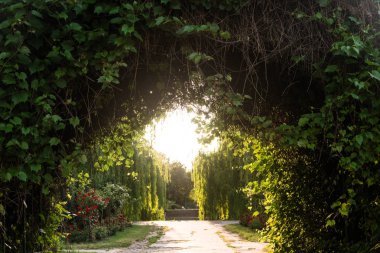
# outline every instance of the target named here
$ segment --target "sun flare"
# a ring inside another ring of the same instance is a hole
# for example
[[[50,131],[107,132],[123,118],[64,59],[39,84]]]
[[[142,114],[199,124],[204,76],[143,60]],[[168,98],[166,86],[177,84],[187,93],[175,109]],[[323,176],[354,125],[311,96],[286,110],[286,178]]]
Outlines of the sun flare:
[[[206,146],[199,142],[200,134],[196,132],[198,126],[192,121],[196,116],[196,114],[192,112],[188,112],[183,109],[177,109],[167,113],[165,118],[155,122],[151,125],[147,127],[145,137],[152,145],[154,149],[166,155],[171,162],[177,161],[182,163],[190,171],[192,167],[192,163],[194,159],[200,151],[210,151],[217,148],[217,140]]]

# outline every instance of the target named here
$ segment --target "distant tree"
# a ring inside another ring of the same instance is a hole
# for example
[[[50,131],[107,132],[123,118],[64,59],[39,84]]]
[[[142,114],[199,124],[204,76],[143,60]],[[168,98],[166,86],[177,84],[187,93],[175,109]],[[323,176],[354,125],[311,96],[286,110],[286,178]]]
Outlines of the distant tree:
[[[187,172],[184,166],[180,162],[176,162],[171,164],[169,168],[170,174],[170,181],[168,185],[167,192],[167,199],[173,201],[178,205],[186,207],[194,206],[195,204],[190,198],[190,193],[193,188],[193,185],[191,180],[191,176],[190,172]]]

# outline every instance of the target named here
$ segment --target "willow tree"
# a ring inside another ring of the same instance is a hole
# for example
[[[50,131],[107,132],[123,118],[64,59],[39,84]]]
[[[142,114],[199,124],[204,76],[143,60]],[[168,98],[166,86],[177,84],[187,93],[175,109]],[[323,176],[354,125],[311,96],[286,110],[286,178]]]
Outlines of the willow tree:
[[[169,179],[169,162],[167,158],[153,149],[144,138],[141,131],[134,131],[131,127],[130,121],[125,119],[114,126],[111,132],[103,137],[98,137],[95,143],[88,147],[86,151],[88,161],[82,166],[73,171],[72,176],[74,180],[72,189],[77,189],[76,185],[82,182],[76,178],[84,173],[89,175],[89,181],[86,186],[100,190],[109,184],[120,185],[128,190],[128,199],[124,200],[125,204],[123,208],[123,212],[129,220],[135,220],[164,219],[164,209],[166,205],[166,190]]]
[[[253,177],[251,173],[243,169],[244,163],[249,162],[234,155],[234,151],[225,139],[217,151],[206,154],[202,153],[197,156],[193,165],[192,177],[194,184],[194,193],[199,209],[199,219],[237,219],[249,208],[250,199],[244,194],[243,189]]]

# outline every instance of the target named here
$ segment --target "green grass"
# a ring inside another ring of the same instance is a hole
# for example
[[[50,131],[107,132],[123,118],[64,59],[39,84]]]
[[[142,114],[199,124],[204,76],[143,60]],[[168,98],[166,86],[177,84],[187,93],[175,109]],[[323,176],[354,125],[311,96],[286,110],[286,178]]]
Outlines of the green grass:
[[[253,242],[259,242],[260,240],[260,236],[258,232],[258,230],[245,227],[239,224],[230,224],[223,226],[227,231],[238,234],[240,237],[246,240]]]
[[[68,250],[64,251],[57,251],[60,253],[83,253],[83,252],[72,250]],[[97,253],[95,252],[87,252],[86,250],[86,253]]]
[[[150,245],[155,243],[166,233],[164,232],[168,229],[165,227],[157,227],[156,234],[148,238],[148,244]]]
[[[230,248],[237,248],[230,243],[235,242],[232,240],[230,240],[225,237],[221,231],[217,231],[216,234],[218,234],[219,237],[225,242],[226,242],[227,246]]]
[[[141,225],[133,225],[129,227],[122,231],[118,232],[113,236],[107,238],[103,240],[94,242],[76,243],[70,244],[66,244],[66,248],[75,250],[80,249],[101,249],[120,248],[127,247],[136,241],[139,241],[145,239],[149,233],[155,229],[155,226]]]

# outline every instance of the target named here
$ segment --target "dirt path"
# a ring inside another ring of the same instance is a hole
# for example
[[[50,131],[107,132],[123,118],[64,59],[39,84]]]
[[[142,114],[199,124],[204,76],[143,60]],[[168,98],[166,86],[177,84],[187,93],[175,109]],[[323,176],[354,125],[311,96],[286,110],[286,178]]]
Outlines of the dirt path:
[[[135,251],[133,244],[128,250],[128,252],[197,252],[217,252],[236,253],[240,252],[263,253],[266,245],[265,243],[250,242],[241,240],[238,236],[228,232],[222,226],[226,224],[237,223],[237,221],[153,221],[149,222],[142,222],[137,224],[151,224],[159,226],[163,226],[168,229],[158,242],[138,251]]]
[[[151,245],[148,244],[147,240],[136,243],[125,249],[99,250],[88,250],[89,252],[108,253],[143,253],[166,252],[174,253],[178,252],[183,253],[189,252],[204,253],[208,252],[229,253],[243,253],[247,252],[254,253],[261,253],[265,252],[266,243],[249,242],[242,240],[236,235],[228,232],[223,228],[223,225],[237,223],[237,221],[150,221],[148,222],[138,222],[135,224],[148,225],[153,225],[165,227],[166,231],[159,241]]]

